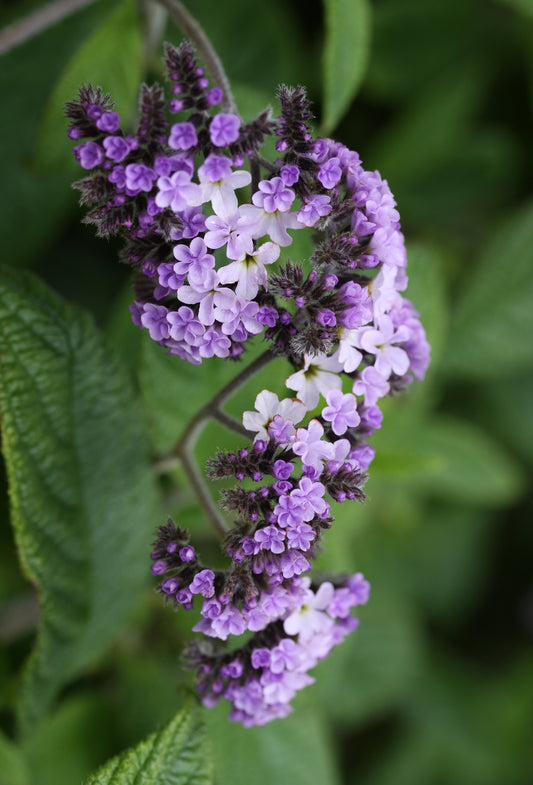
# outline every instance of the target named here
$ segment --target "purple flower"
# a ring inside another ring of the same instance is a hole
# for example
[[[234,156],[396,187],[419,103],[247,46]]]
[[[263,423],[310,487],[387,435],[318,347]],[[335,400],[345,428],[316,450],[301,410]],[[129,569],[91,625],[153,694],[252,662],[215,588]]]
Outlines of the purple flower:
[[[214,146],[219,147],[223,147],[236,141],[239,136],[239,131],[241,124],[241,119],[237,114],[229,113],[220,113],[211,120],[209,128],[210,139]]]
[[[225,358],[229,356],[231,344],[230,339],[226,336],[216,327],[209,327],[206,331],[203,337],[203,342],[200,347],[200,353],[202,357],[207,358],[215,356]]]
[[[280,554],[285,550],[284,540],[286,534],[277,527],[271,524],[270,526],[262,528],[256,531],[254,536],[254,540],[259,543],[263,550],[268,550],[273,553]]]
[[[293,452],[300,457],[304,465],[311,466],[322,472],[323,461],[333,458],[333,448],[330,442],[323,441],[324,428],[318,420],[312,419],[307,428],[298,428],[292,448]]]
[[[147,192],[152,190],[154,180],[156,179],[156,173],[152,168],[142,164],[137,164],[129,164],[125,167],[126,183],[126,187],[132,194],[136,194],[142,191]]]
[[[104,112],[96,121],[96,127],[101,131],[108,133],[115,133],[118,129],[120,125],[120,115],[115,112]]]
[[[171,311],[168,315],[167,320],[170,325],[170,337],[174,340],[182,342],[192,346],[201,346],[205,328],[195,316],[194,312],[186,306],[182,306],[176,311]]]
[[[330,510],[329,505],[324,499],[325,489],[324,485],[319,482],[313,482],[309,477],[303,477],[299,483],[299,487],[293,490],[290,495],[293,502],[299,503],[302,513],[302,517],[303,521],[310,521],[317,515],[322,518],[327,516]]]
[[[194,577],[189,587],[190,592],[193,594],[201,594],[206,600],[214,596],[214,581],[215,575],[213,571],[209,569],[204,569],[197,573]]]
[[[327,405],[322,411],[322,415],[327,421],[331,422],[333,432],[338,436],[344,434],[349,427],[356,427],[359,423],[361,419],[357,411],[357,402],[354,395],[349,393],[343,394],[341,390],[330,390],[326,396]]]
[[[287,480],[290,476],[294,469],[294,465],[290,462],[283,460],[279,459],[274,462],[272,472],[273,476],[280,480]]]
[[[285,165],[281,167],[280,174],[282,180],[285,185],[290,187],[295,184],[298,180],[300,175],[299,168],[294,165]]]
[[[365,405],[370,406],[375,404],[381,398],[388,394],[390,388],[390,384],[374,366],[367,366],[355,380],[353,386],[353,390],[354,394],[364,396]]]
[[[174,247],[173,254],[177,261],[175,267],[175,271],[181,275],[187,275],[192,272],[194,278],[204,279],[205,275],[214,268],[215,264],[214,256],[208,253],[206,244],[202,238],[197,237],[191,240],[190,245],[183,244],[179,244]]]
[[[104,153],[101,147],[95,142],[90,141],[73,149],[74,153],[82,168],[89,170],[98,166],[104,161]]]
[[[190,176],[184,171],[177,171],[169,177],[159,177],[157,181],[158,192],[156,196],[156,204],[161,208],[170,207],[174,213],[179,213],[190,206],[197,206],[200,202],[200,189],[198,185],[191,182]]]
[[[103,143],[106,156],[118,163],[125,159],[130,151],[129,145],[128,144],[123,137],[117,136],[109,136],[104,138]]]
[[[175,123],[171,128],[168,143],[171,148],[177,150],[188,150],[191,148],[196,146],[198,142],[195,126],[191,122]]]
[[[321,218],[329,214],[332,209],[329,196],[325,195],[315,195],[306,200],[297,214],[297,218],[299,222],[306,226],[311,227],[315,226]]]
[[[316,536],[314,529],[306,523],[301,523],[288,529],[287,532],[287,542],[289,548],[298,550],[307,551]]]
[[[339,158],[335,157],[332,157],[322,165],[319,169],[317,176],[319,180],[326,189],[334,188],[340,181],[342,177],[342,170],[340,166]]]
[[[361,573],[357,573],[349,578],[347,582],[347,586],[354,598],[356,605],[367,604],[370,594],[370,585]]]
[[[151,339],[158,342],[168,338],[170,334],[170,326],[167,320],[168,311],[166,307],[157,305],[150,303],[144,303],[143,312],[140,319],[143,327],[148,329]]]
[[[286,212],[290,209],[295,197],[294,191],[286,187],[283,181],[280,177],[275,177],[270,180],[263,180],[259,182],[259,191],[254,194],[252,198],[253,204],[259,207],[262,207],[265,212],[269,213],[273,213],[277,211]]]

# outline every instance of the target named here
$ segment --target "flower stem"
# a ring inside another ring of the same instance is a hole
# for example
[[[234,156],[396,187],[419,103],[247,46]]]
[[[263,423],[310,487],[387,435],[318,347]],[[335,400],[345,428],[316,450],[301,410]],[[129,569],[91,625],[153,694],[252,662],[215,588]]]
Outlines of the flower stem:
[[[250,433],[235,419],[223,411],[221,407],[231,396],[261,369],[271,361],[275,356],[271,350],[267,350],[246,367],[227,384],[207,403],[202,407],[190,421],[178,442],[167,455],[163,456],[158,460],[157,465],[164,468],[172,465],[174,460],[180,460],[199,501],[207,514],[218,535],[224,538],[228,531],[228,525],[218,510],[211,496],[209,489],[197,467],[194,460],[193,450],[198,437],[204,426],[209,419],[215,419],[231,430],[246,438],[250,437]]]
[[[168,11],[170,16],[187,36],[191,39],[204,61],[216,86],[220,87],[224,94],[221,106],[225,111],[236,112],[236,106],[226,73],[218,56],[206,33],[196,20],[179,0],[155,0]]]
[[[0,55],[5,53],[51,27],[77,11],[95,2],[97,0],[56,0],[30,14],[0,31]]]
[[[220,408],[230,397],[262,368],[270,362],[275,356],[271,350],[266,350],[247,366],[215,395],[208,403],[203,406],[189,422],[183,434],[170,454],[181,455],[184,447],[188,448],[194,444],[207,419],[216,418],[221,413]],[[245,434],[240,431],[241,435]]]

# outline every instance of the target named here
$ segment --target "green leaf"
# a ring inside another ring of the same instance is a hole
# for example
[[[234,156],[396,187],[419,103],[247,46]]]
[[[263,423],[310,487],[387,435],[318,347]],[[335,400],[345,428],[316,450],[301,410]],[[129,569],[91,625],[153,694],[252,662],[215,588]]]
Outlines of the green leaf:
[[[137,9],[133,0],[122,0],[97,29],[79,49],[67,65],[52,92],[45,110],[37,150],[37,163],[47,168],[69,166],[73,160],[70,141],[66,134],[68,122],[64,115],[64,104],[75,99],[82,84],[101,86],[105,93],[109,91],[126,127],[132,119],[136,97],[142,76],[142,37]]]
[[[332,746],[327,737],[317,707],[311,704],[309,693],[299,695],[295,702],[294,714],[261,727],[246,728],[227,719],[228,704],[225,700],[207,713],[206,721],[213,743],[216,785],[272,785],[276,783],[289,783],[293,785],[335,785],[339,782],[331,751]]]
[[[533,367],[533,307],[533,204],[528,204],[497,232],[477,267],[465,280],[447,347],[445,369],[450,374],[467,378],[501,378],[503,374],[520,373]]]
[[[30,773],[30,782],[46,785],[68,785],[79,783],[114,752],[113,741],[113,726],[108,706],[97,692],[90,693],[84,692],[66,698],[53,713],[30,734],[23,742],[22,747]]]
[[[30,781],[29,772],[22,754],[19,748],[12,742],[0,731],[0,785],[30,785]]]
[[[512,8],[518,13],[522,15],[530,20],[533,20],[533,0],[498,0],[502,4]]]
[[[417,490],[443,500],[488,507],[508,504],[515,500],[522,490],[524,479],[520,465],[495,441],[480,428],[468,422],[447,416],[436,417],[431,421],[421,421],[409,416],[398,416],[385,421],[383,429],[373,436],[372,443],[376,450],[376,458],[371,470],[373,476],[382,476],[409,484]]]
[[[88,315],[65,303],[30,274],[3,270],[0,281],[0,409],[2,417],[3,447],[9,479],[12,520],[24,575],[39,587],[43,612],[37,647],[28,664],[23,680],[19,709],[22,728],[27,730],[46,710],[61,686],[102,655],[134,607],[147,572],[146,561],[155,514],[153,482],[144,422],[126,374],[106,348]]]
[[[141,782],[145,785],[209,785],[213,782],[211,757],[209,743],[199,707],[187,706],[172,719],[162,730],[151,735],[137,746],[126,751],[106,764],[89,778],[84,785],[136,785]]]
[[[367,0],[324,0],[326,35],[323,66],[324,78],[324,109],[322,127],[323,133],[330,133],[339,123],[353,99],[363,79],[368,61],[370,45],[370,6]]]

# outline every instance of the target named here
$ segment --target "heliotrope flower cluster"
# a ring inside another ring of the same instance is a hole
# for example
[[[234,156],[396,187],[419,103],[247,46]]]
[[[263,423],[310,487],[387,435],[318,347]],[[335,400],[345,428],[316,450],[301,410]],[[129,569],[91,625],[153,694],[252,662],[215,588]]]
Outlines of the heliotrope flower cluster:
[[[394,197],[379,173],[364,170],[358,154],[333,140],[313,137],[304,88],[279,88],[280,115],[275,119],[268,109],[246,124],[236,112],[215,111],[223,97],[221,89],[210,86],[188,42],[175,49],[167,45],[166,64],[173,96],[167,104],[161,87],[141,87],[139,129],[133,136],[124,133],[107,95],[87,86],[67,109],[75,157],[90,174],[77,183],[83,203],[91,206],[87,219],[102,237],[122,233],[126,241],[121,257],[136,271],[136,298],[131,308],[133,321],[171,354],[195,364],[212,357],[239,359],[249,338],[261,333],[274,355],[286,356],[293,369],[286,380],[287,398],[264,389],[242,419],[251,443],[235,452],[219,452],[207,466],[211,478],[234,477],[236,486],[222,493],[222,504],[236,519],[223,545],[232,565],[223,572],[202,566],[187,534],[172,522],[160,529],[153,553],[152,574],[163,577],[159,589],[174,605],[190,609],[196,594],[201,598],[201,620],[194,629],[205,636],[187,652],[205,703],[210,706],[222,695],[234,705],[230,717],[252,726],[287,714],[294,693],[313,680],[307,672],[358,624],[349,611],[368,599],[368,584],[361,575],[312,581],[307,575],[320,546],[322,532],[332,524],[330,501],[362,500],[365,475],[375,453],[366,440],[383,421],[378,400],[425,376],[430,350],[416,311],[402,293],[407,286],[405,248]],[[286,256],[296,231],[312,232],[315,252],[305,261]],[[267,136],[275,137],[276,160],[264,161],[259,152]],[[228,651],[220,641],[246,634],[242,648]]]

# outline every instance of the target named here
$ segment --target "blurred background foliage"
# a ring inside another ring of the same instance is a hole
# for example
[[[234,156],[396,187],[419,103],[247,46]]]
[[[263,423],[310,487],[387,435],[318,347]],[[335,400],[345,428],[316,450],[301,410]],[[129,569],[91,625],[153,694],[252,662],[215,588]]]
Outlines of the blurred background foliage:
[[[307,84],[319,126],[359,152],[367,169],[380,168],[397,199],[409,248],[409,295],[421,314],[434,352],[426,383],[387,403],[383,430],[377,434],[365,506],[342,505],[320,561],[322,569],[363,570],[374,586],[371,603],[361,611],[361,629],[316,669],[317,683],[298,699],[293,717],[250,732],[226,723],[221,709],[208,713],[219,785],[316,782],[325,785],[529,785],[533,780],[533,616],[531,471],[533,466],[533,230],[531,118],[533,94],[533,2],[529,0],[363,0],[270,2],[191,0],[187,4],[203,24],[226,66],[241,112],[248,117],[270,102],[279,82]],[[134,117],[138,81],[162,78],[159,46],[144,46],[141,17],[134,1],[97,2],[0,58],[2,180],[0,208],[3,263],[31,269],[67,300],[89,310],[134,379],[151,424],[154,451],[169,448],[187,420],[193,385],[207,391],[221,384],[229,365],[221,363],[194,369],[168,357],[128,322],[129,272],[116,262],[116,245],[96,240],[85,225],[70,183],[77,175],[61,109],[83,80],[110,90],[122,115]],[[179,668],[179,655],[192,625],[188,615],[165,612],[147,583],[139,591],[135,620],[96,665],[67,687],[52,714],[18,745],[12,712],[21,665],[34,644],[32,594],[17,565],[5,491],[1,500],[0,603],[0,784],[6,785],[72,785],[126,745],[134,744],[170,718],[181,705],[188,678]],[[193,530],[206,551],[216,547],[180,472],[160,478],[161,516],[170,513]],[[1,27],[43,4],[31,0],[2,0]],[[197,447],[200,462],[229,438],[216,426],[207,428]],[[241,412],[272,375],[271,369],[249,385],[229,407]],[[169,23],[159,38],[179,42],[180,31]],[[8,625],[14,613],[22,623]]]

